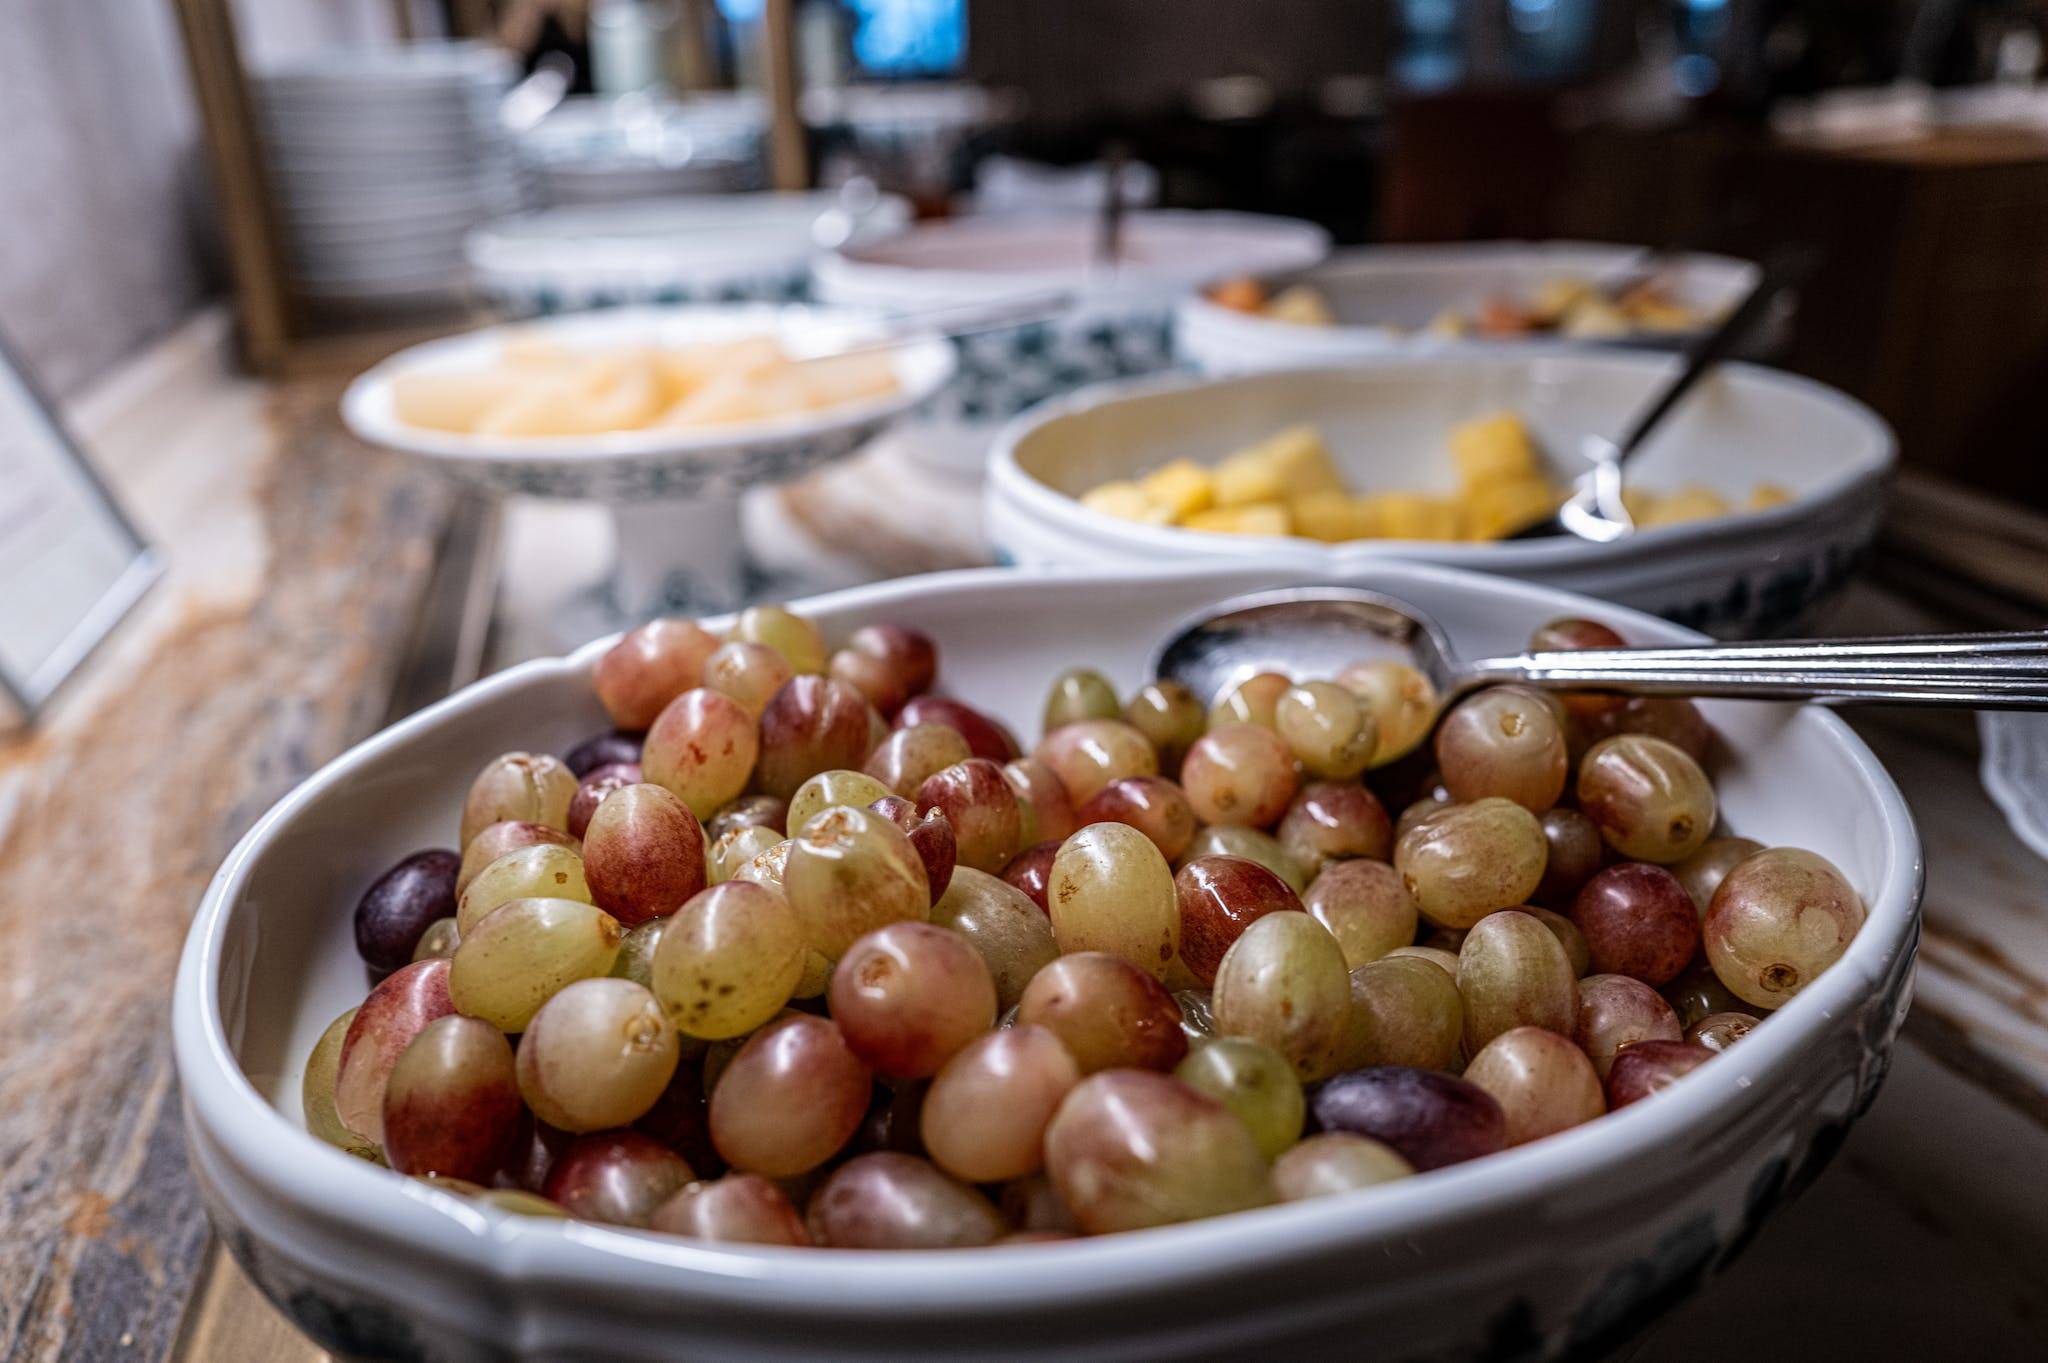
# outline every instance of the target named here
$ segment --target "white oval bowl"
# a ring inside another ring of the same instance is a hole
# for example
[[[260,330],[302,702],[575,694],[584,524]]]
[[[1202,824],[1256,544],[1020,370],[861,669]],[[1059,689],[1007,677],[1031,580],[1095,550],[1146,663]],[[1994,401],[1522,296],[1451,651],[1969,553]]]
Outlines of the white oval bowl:
[[[1596,280],[1618,278],[1643,258],[1642,247],[1565,241],[1373,246],[1338,252],[1325,262],[1274,281],[1309,284],[1328,300],[1337,323],[1331,326],[1301,325],[1226,308],[1197,293],[1183,300],[1176,314],[1176,341],[1180,358],[1206,374],[1226,374],[1281,367],[1327,364],[1391,354],[1440,353],[1480,342],[1433,335],[1424,328],[1448,309],[1469,314],[1491,298],[1528,298],[1549,281],[1561,278]],[[1762,273],[1754,263],[1720,255],[1688,253],[1675,256],[1659,275],[1678,302],[1712,316],[1733,307],[1754,285]],[[1690,331],[1580,341],[1575,344],[1671,348],[1690,338]],[[1766,356],[1782,341],[1790,309],[1781,303],[1760,335],[1743,353]]]
[[[564,659],[536,660],[484,681],[366,741],[316,773],[259,820],[220,868],[193,923],[177,977],[173,1027],[192,1163],[223,1239],[262,1290],[329,1349],[390,1359],[899,1360],[907,1356],[1031,1360],[1324,1357],[1464,1358],[1506,1350],[1528,1359],[1600,1352],[1677,1299],[1742,1246],[1772,1205],[1818,1171],[1875,1093],[1906,1004],[1922,877],[1918,841],[1900,796],[1872,755],[1835,716],[1814,707],[1709,703],[1704,708],[1729,742],[1715,774],[1732,829],[1829,855],[1866,895],[1870,916],[1840,961],[1740,1045],[1653,1098],[1556,1138],[1358,1194],[1083,1242],[980,1251],[886,1253],[720,1246],[601,1226],[513,1217],[395,1176],[324,1145],[303,1131],[296,1098],[303,1059],[327,1023],[366,992],[352,937],[352,907],[364,884],[402,854],[447,838],[474,770],[509,745],[557,751],[608,724],[589,687],[601,640]],[[1286,567],[1239,566],[1133,574],[949,573],[864,587],[799,604],[833,640],[874,619],[908,622],[938,639],[945,682],[1027,733],[1055,670],[1087,661],[1130,688],[1160,633],[1191,610],[1230,594],[1306,580]],[[1534,622],[1565,612],[1594,615],[1647,642],[1691,637],[1668,624],[1535,586],[1391,562],[1355,578],[1434,612],[1459,647],[1476,654],[1518,646]]]
[[[1130,477],[1181,456],[1210,464],[1291,424],[1317,425],[1355,490],[1452,489],[1447,432],[1461,420],[1504,409],[1521,413],[1565,479],[1584,467],[1580,438],[1620,430],[1676,362],[1668,356],[1554,346],[1476,348],[1447,356],[1382,358],[1323,368],[1267,371],[1217,379],[1178,376],[1098,386],[1024,413],[998,436],[985,492],[986,529],[1001,559],[1012,563],[1098,567],[1192,560],[1279,560],[1321,573],[1352,574],[1397,557],[1508,575],[1616,601],[1728,638],[1780,632],[1799,623],[1846,579],[1873,536],[1896,446],[1888,427],[1863,405],[1816,382],[1738,363],[1708,377],[1631,462],[1631,474],[1654,488],[1701,482],[1739,504],[1757,482],[1775,482],[1793,491],[1796,500],[1765,511],[1654,529],[1606,546],[1568,538],[1516,542],[1455,543],[1372,540],[1333,545],[1303,539],[1233,535],[1138,524],[1084,507],[1077,496],[1105,481]]]
[[[447,476],[505,494],[624,503],[735,496],[751,486],[788,480],[854,452],[942,388],[954,372],[953,354],[942,340],[911,341],[889,352],[901,387],[894,393],[770,421],[674,431],[634,430],[575,436],[518,437],[473,435],[412,426],[398,418],[391,384],[400,374],[477,371],[492,365],[509,337],[543,339],[574,348],[672,346],[765,333],[776,334],[797,353],[858,342],[877,333],[874,319],[857,313],[808,308],[747,305],[623,308],[492,327],[417,345],[384,360],[351,383],[340,404],[344,421],[356,437],[419,458]]]
[[[923,462],[978,477],[985,463],[990,439],[1004,422],[1034,404],[1092,383],[1164,371],[1174,363],[1173,309],[1190,291],[1224,274],[1302,269],[1324,258],[1329,235],[1312,224],[1271,216],[1211,211],[1149,211],[1129,214],[1124,228],[1125,262],[1115,270],[1100,268],[1093,259],[1099,227],[1094,216],[1078,214],[963,219],[924,225],[896,236],[818,258],[814,273],[815,294],[825,303],[907,312],[982,303],[1055,291],[1073,295],[1074,306],[1052,320],[955,339],[959,364],[955,379],[903,433],[909,452]]]

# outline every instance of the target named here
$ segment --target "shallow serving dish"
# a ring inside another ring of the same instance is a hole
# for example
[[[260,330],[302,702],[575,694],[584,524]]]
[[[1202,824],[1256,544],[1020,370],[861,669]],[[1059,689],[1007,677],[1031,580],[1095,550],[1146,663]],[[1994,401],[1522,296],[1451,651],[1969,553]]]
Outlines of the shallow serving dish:
[[[895,393],[766,421],[671,430],[641,429],[575,436],[489,436],[417,427],[398,418],[392,384],[399,374],[475,371],[492,365],[510,337],[543,340],[574,349],[683,345],[763,334],[775,334],[792,354],[816,354],[862,343],[880,334],[872,316],[840,310],[758,304],[618,308],[495,326],[410,347],[357,377],[341,400],[342,417],[356,437],[420,460],[437,473],[497,494],[606,502],[617,525],[617,566],[608,588],[611,618],[639,620],[665,610],[730,608],[744,598],[751,571],[742,538],[738,499],[751,488],[794,479],[855,452],[943,389],[954,373],[954,356],[943,340],[912,340],[888,352],[899,384]]]
[[[1663,1093],[1586,1127],[1476,1162],[1359,1193],[1091,1241],[978,1251],[892,1253],[723,1247],[592,1225],[506,1216],[360,1162],[305,1134],[297,1106],[301,1063],[327,1021],[361,998],[365,978],[352,947],[351,908],[364,883],[402,853],[446,841],[473,770],[509,745],[560,749],[606,724],[588,683],[603,640],[567,658],[532,662],[485,681],[363,743],[313,776],[260,820],[223,865],[197,914],[179,970],[174,1025],[191,1160],[220,1234],[256,1283],[306,1330],[343,1356],[431,1360],[900,1359],[907,1355],[1065,1361],[1356,1355],[1387,1359],[1596,1356],[1678,1299],[1743,1246],[1767,1213],[1821,1169],[1875,1093],[1906,1006],[1922,879],[1919,846],[1901,798],[1871,754],[1837,718],[1817,708],[1710,703],[1704,707],[1729,741],[1715,766],[1724,811],[1735,831],[1813,848],[1836,861],[1868,899],[1869,919],[1840,962],[1741,1044]],[[951,573],[856,589],[801,604],[832,639],[871,619],[900,620],[932,632],[942,648],[942,682],[1026,731],[1057,668],[1086,661],[1130,687],[1157,637],[1185,613],[1232,593],[1305,580],[1288,567],[1233,566],[1138,574]],[[1473,654],[1519,645],[1535,622],[1568,611],[1597,615],[1643,641],[1688,638],[1673,626],[1549,590],[1421,565],[1385,564],[1351,577],[1424,606]]]
[[[1535,580],[1642,609],[1725,638],[1790,630],[1842,584],[1874,534],[1896,442],[1882,420],[1856,401],[1807,379],[1749,365],[1732,365],[1709,377],[1630,463],[1630,476],[1655,489],[1702,483],[1739,504],[1757,483],[1780,483],[1795,500],[1761,512],[1659,528],[1607,546],[1566,538],[1520,542],[1459,543],[1364,540],[1342,544],[1204,532],[1139,524],[1091,510],[1076,498],[1101,482],[1131,477],[1182,456],[1210,464],[1291,424],[1315,424],[1356,491],[1451,489],[1447,434],[1456,422],[1505,409],[1522,414],[1564,481],[1582,468],[1581,437],[1620,432],[1676,361],[1656,354],[1522,345],[1208,379],[1173,377],[1095,387],[1024,414],[999,436],[985,493],[986,528],[999,554],[1010,562],[1098,567],[1190,560],[1282,560],[1319,574],[1363,572],[1393,556]]]
[[[1179,357],[1202,371],[1215,374],[1340,361],[1380,355],[1461,349],[1478,341],[1428,333],[1429,322],[1449,310],[1469,315],[1491,298],[1526,300],[1553,279],[1608,280],[1624,277],[1644,259],[1644,247],[1567,241],[1505,241],[1431,245],[1395,244],[1349,249],[1312,268],[1270,279],[1276,287],[1299,283],[1311,286],[1327,300],[1337,324],[1330,326],[1301,325],[1226,308],[1197,293],[1182,301],[1175,318]],[[1657,277],[1676,301],[1711,319],[1736,305],[1761,276],[1755,263],[1718,255],[1688,252],[1672,258]],[[1674,348],[1695,334],[1690,331],[1637,331],[1621,337],[1580,340],[1580,345]],[[1757,357],[1772,355],[1783,342],[1792,308],[1782,299],[1744,353]]]

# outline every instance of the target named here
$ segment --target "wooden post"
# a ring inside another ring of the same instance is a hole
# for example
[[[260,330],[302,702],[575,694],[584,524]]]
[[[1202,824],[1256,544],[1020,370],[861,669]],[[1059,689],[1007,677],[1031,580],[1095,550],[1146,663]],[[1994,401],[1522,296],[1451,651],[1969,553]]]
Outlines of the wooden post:
[[[258,371],[273,371],[283,362],[294,330],[294,306],[287,287],[283,240],[267,178],[265,159],[228,0],[177,0],[176,6],[227,239],[242,349],[247,362]]]
[[[763,19],[763,61],[770,107],[770,168],[772,185],[779,190],[800,190],[810,187],[810,173],[800,103],[800,76],[797,64],[795,40],[794,0],[766,0]]]

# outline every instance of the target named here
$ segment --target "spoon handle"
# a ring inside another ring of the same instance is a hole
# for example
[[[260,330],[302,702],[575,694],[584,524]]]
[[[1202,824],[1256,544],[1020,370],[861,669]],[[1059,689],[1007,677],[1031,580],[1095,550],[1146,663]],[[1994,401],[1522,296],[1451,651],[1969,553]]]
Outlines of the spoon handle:
[[[1530,653],[1475,662],[1466,673],[1475,682],[1514,682],[1546,689],[1581,689],[1652,695],[1673,694],[1739,698],[1809,699],[1827,702],[1920,705],[2024,710],[2048,708],[2048,631],[2011,633],[1904,636],[1874,639],[1793,641],[1676,648],[1641,648]]]

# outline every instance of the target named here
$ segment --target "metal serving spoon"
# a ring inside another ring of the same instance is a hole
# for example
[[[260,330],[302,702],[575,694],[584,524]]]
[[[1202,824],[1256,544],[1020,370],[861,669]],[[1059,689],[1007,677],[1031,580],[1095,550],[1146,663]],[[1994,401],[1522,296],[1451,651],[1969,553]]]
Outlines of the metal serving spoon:
[[[1368,589],[1303,586],[1228,599],[1180,622],[1152,658],[1153,675],[1181,682],[1206,704],[1256,672],[1275,670],[1299,676],[1335,677],[1349,663],[1388,657],[1411,663],[1429,679],[1445,703],[1481,686],[1510,682],[1542,689],[1600,690],[1619,693],[1939,706],[2003,710],[2048,709],[2048,631],[1535,652],[1465,661],[1430,615],[1404,601]]]
[[[1748,294],[1718,325],[1685,348],[1678,373],[1653,395],[1618,441],[1590,434],[1580,446],[1590,465],[1574,482],[1574,491],[1555,514],[1512,535],[1512,540],[1569,535],[1603,544],[1633,534],[1636,527],[1622,500],[1622,468],[1703,377],[1731,355],[1762,322],[1778,295],[1808,273],[1812,259],[1810,253],[1787,251],[1772,259]]]

